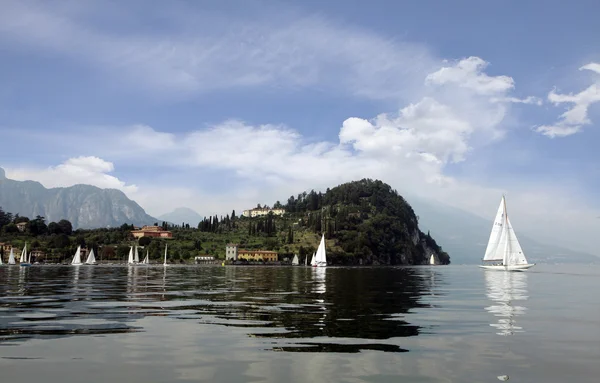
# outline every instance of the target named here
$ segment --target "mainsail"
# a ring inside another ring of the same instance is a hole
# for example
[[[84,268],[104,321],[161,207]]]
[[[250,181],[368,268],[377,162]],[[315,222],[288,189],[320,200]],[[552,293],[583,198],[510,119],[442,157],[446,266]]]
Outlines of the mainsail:
[[[483,261],[501,261],[503,265],[507,266],[520,265],[524,265],[528,264],[520,244],[513,229],[507,214],[505,197],[503,195],[493,225]]]
[[[292,265],[298,265],[299,263],[298,256],[295,254],[292,261]]]
[[[318,248],[316,253],[315,260],[316,266],[322,267],[323,266],[327,266],[326,255],[325,243],[324,234],[323,234]]]
[[[165,248],[164,261],[163,265],[166,266],[167,266],[167,250],[168,246],[166,243]]]
[[[128,259],[127,263],[129,264],[133,264],[134,263],[133,252],[133,248],[134,247],[130,246],[130,250],[128,255]]]
[[[145,257],[143,261],[143,264],[149,264],[149,252],[148,249]]]
[[[16,263],[13,248],[11,248],[11,249],[8,262],[9,265],[15,265]]]
[[[80,265],[82,264],[81,259],[81,246],[78,246],[78,247],[71,263],[71,265]]]
[[[134,261],[135,263],[139,263],[139,259],[138,248],[139,247],[135,246],[134,257]]]
[[[90,253],[87,258],[86,263],[87,264],[91,265],[96,264],[96,261],[93,249],[93,247],[90,252]]]

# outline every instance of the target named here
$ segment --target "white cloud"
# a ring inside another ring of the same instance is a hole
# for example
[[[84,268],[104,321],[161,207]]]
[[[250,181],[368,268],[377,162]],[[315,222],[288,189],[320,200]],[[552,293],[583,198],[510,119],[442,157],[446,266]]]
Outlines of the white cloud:
[[[133,185],[128,185],[123,181],[107,173],[114,171],[114,164],[97,157],[90,156],[72,158],[57,166],[43,169],[20,167],[9,167],[5,168],[8,178],[18,180],[35,180],[41,183],[47,188],[72,186],[78,184],[86,184],[96,186],[102,188],[109,188],[121,190],[127,194],[137,191],[137,186]]]
[[[490,101],[493,102],[516,103],[529,104],[541,106],[543,103],[543,101],[537,97],[532,96],[528,96],[528,97],[522,99],[514,97],[513,97],[491,98]]]
[[[561,114],[560,118],[556,123],[549,125],[543,125],[535,127],[535,131],[551,138],[568,136],[580,132],[585,125],[591,124],[591,120],[588,117],[588,112],[591,105],[600,101],[600,78],[597,78],[594,83],[584,90],[576,94],[571,93],[567,94],[560,94],[552,90],[548,95],[548,100],[555,105],[566,103],[573,104],[567,111]],[[589,70],[600,74],[600,64],[594,63],[590,63],[578,69],[581,70]]]
[[[511,77],[502,75],[500,76],[490,76],[482,71],[490,64],[479,57],[472,56],[461,60],[453,66],[444,67],[426,77],[426,83],[435,85],[456,84],[461,87],[471,90],[479,94],[488,95],[504,93],[514,88],[514,81]]]
[[[0,41],[14,49],[29,47],[48,50],[95,66],[138,88],[154,90],[153,95],[163,96],[205,92],[218,89],[270,86],[294,89],[298,87],[313,86],[326,89],[343,90],[352,94],[372,98],[398,97],[436,63],[424,46],[389,40],[361,29],[335,24],[317,16],[305,17],[264,9],[263,15],[254,19],[238,19],[228,14],[227,22],[219,23],[224,15],[207,12],[201,12],[194,8],[185,9],[183,5],[172,6],[158,18],[152,32],[141,34],[131,32],[131,28],[121,28],[118,34],[105,26],[115,24],[114,14],[123,14],[133,22],[150,10],[137,14],[124,5],[114,4],[109,7],[99,6],[103,3],[89,2],[77,7],[60,7],[40,1],[26,2],[16,1],[3,4],[3,11],[0,15]],[[108,18],[111,23],[101,23]]]

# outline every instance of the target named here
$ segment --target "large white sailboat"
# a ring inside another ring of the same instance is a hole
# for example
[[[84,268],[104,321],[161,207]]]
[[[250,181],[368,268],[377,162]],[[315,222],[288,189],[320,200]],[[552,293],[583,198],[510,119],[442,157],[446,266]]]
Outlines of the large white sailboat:
[[[134,263],[133,246],[130,246],[130,251],[129,251],[127,264],[130,264],[128,265],[134,264]]]
[[[24,247],[21,254],[20,262],[20,266],[31,266],[27,251],[27,244],[25,243]]]
[[[492,270],[523,271],[535,265],[529,264],[525,256],[507,215],[506,201],[503,195],[495,218],[486,250],[483,260],[484,264],[479,266],[485,269]]]
[[[315,257],[314,255],[314,260],[315,264],[312,266],[317,267],[325,267],[327,266],[326,255],[325,243],[324,234],[323,234],[318,248]]]
[[[78,246],[78,247],[71,263],[71,265],[82,265],[81,256],[81,246]]]
[[[95,265],[96,263],[96,261],[94,253],[93,248],[92,248],[87,258],[85,263],[88,265]]]
[[[15,258],[14,253],[12,246],[11,249],[8,261],[8,265],[15,265],[16,263],[16,262]]]

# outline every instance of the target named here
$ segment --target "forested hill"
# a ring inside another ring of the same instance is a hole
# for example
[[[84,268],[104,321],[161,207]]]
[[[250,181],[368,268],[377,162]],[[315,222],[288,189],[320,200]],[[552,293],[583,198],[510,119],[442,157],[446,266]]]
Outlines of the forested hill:
[[[363,179],[363,180],[346,183],[330,189],[323,193],[309,192],[290,197],[284,206],[287,214],[296,217],[301,228],[316,232],[323,232],[326,238],[333,241],[332,250],[328,249],[328,254],[336,258],[343,257],[347,258],[343,263],[382,264],[427,264],[432,253],[441,264],[450,264],[450,258],[429,234],[419,231],[417,216],[407,201],[388,185],[378,180]]]

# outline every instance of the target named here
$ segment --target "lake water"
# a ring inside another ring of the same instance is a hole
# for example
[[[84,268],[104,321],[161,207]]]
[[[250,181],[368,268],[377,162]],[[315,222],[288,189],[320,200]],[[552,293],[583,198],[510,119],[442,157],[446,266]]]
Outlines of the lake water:
[[[498,376],[507,375],[513,382],[600,382],[600,266],[538,265],[524,273],[484,271],[474,266],[458,266],[375,268],[340,268],[200,266],[145,267],[67,266],[0,267],[0,374],[2,383],[41,382],[47,383],[92,382],[401,382],[498,382]]]

